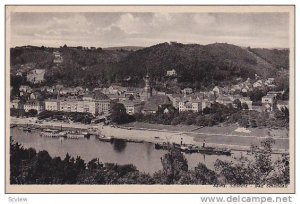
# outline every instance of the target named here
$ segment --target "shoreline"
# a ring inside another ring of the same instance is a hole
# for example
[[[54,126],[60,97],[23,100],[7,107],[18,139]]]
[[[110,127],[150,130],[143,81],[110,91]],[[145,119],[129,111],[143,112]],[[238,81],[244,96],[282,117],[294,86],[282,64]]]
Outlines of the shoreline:
[[[102,124],[92,124],[70,123],[55,122],[53,121],[50,122],[36,123],[34,118],[21,118],[11,117],[11,123],[20,126],[29,125],[41,128],[51,128],[68,130],[72,130],[76,129],[85,130],[92,128],[96,129],[106,136],[111,136],[115,138],[120,139],[126,140],[130,142],[140,142],[161,143],[165,142],[174,143],[180,144],[181,140],[182,140],[184,144],[191,144],[201,146],[205,140],[206,145],[211,147],[226,148],[235,151],[248,151],[252,145],[237,144],[233,143],[241,140],[250,139],[257,143],[266,137],[255,138],[253,135],[251,139],[246,136],[214,134],[209,135],[206,133],[188,131],[188,132],[175,131],[156,129],[151,129],[123,126],[121,125],[112,127],[110,126],[105,126]],[[289,154],[289,151],[287,149],[277,148],[273,148],[274,154],[283,154],[281,153]],[[278,138],[284,140],[288,140],[288,138]],[[224,140],[225,137],[228,141]]]

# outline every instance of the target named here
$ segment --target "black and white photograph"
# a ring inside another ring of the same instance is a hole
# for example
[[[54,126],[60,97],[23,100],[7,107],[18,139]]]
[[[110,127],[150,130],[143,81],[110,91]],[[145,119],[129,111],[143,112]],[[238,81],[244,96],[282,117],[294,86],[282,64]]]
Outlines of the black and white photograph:
[[[294,154],[295,150],[294,119],[294,6],[286,6],[134,6],[6,6],[6,188],[8,192],[57,193],[61,192],[118,193],[159,193],[240,192],[263,193],[267,192],[294,193]]]

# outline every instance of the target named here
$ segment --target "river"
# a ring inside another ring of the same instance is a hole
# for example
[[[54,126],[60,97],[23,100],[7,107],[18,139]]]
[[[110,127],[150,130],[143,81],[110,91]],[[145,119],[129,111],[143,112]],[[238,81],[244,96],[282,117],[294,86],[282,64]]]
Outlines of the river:
[[[45,150],[53,157],[58,156],[64,158],[67,153],[74,157],[79,156],[87,162],[94,158],[99,158],[99,161],[122,164],[132,164],[136,166],[138,170],[151,174],[162,169],[160,158],[167,152],[164,150],[156,150],[153,143],[133,143],[121,141],[113,142],[115,143],[102,142],[93,136],[88,139],[68,139],[44,137],[40,136],[40,132],[36,130],[29,133],[23,131],[16,127],[10,129],[13,140],[23,145],[23,147],[28,148],[32,147],[38,151]],[[194,153],[196,154],[184,154],[188,161],[189,168],[193,168],[200,162],[204,163],[208,168],[213,169],[216,159],[227,160],[232,160],[233,156],[238,156],[242,153],[234,151],[232,156],[214,155],[209,155]]]

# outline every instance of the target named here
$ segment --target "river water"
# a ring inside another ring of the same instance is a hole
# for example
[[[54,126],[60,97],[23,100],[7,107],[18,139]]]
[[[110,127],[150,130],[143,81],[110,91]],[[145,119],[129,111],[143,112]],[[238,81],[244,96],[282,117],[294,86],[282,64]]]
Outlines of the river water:
[[[23,147],[28,148],[32,147],[38,151],[45,150],[53,157],[55,156],[59,156],[63,159],[67,153],[74,157],[79,156],[87,162],[94,158],[99,158],[99,161],[122,164],[132,164],[136,166],[138,170],[151,174],[162,169],[160,158],[167,152],[164,150],[156,150],[153,143],[133,143],[121,141],[115,142],[114,143],[102,142],[98,140],[93,136],[88,139],[68,139],[44,137],[40,136],[40,131],[32,131],[31,133],[25,132],[16,127],[10,129],[13,140],[23,145]],[[200,162],[206,164],[207,168],[213,169],[214,163],[216,159],[227,160],[232,160],[232,157],[236,157],[242,154],[246,154],[247,153],[233,152],[232,156],[197,154],[199,153],[191,154],[184,154],[188,161],[189,168],[193,168]]]

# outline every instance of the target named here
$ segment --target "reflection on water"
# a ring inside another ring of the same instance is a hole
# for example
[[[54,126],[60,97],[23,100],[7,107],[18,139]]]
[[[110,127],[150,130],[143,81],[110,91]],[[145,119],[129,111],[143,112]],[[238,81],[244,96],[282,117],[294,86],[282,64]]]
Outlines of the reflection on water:
[[[154,172],[162,169],[160,158],[167,152],[163,150],[157,150],[154,148],[154,144],[148,143],[127,143],[122,140],[117,140],[113,143],[99,141],[96,137],[92,136],[88,139],[72,139],[41,137],[38,131],[32,131],[31,133],[25,132],[16,128],[11,128],[11,135],[14,140],[22,144],[26,148],[32,147],[38,151],[47,150],[52,157],[57,156],[64,158],[68,152],[73,157],[79,156],[87,162],[95,158],[99,158],[99,161],[122,164],[133,164],[141,171],[149,173],[154,173]],[[219,155],[189,154],[185,154],[190,168],[195,167],[200,162],[206,164],[208,168],[213,169],[216,159],[226,160],[230,160],[231,157]]]
[[[126,143],[127,144],[125,140],[118,139],[114,139],[113,142],[113,146],[114,150],[120,153],[124,151],[126,147]]]

